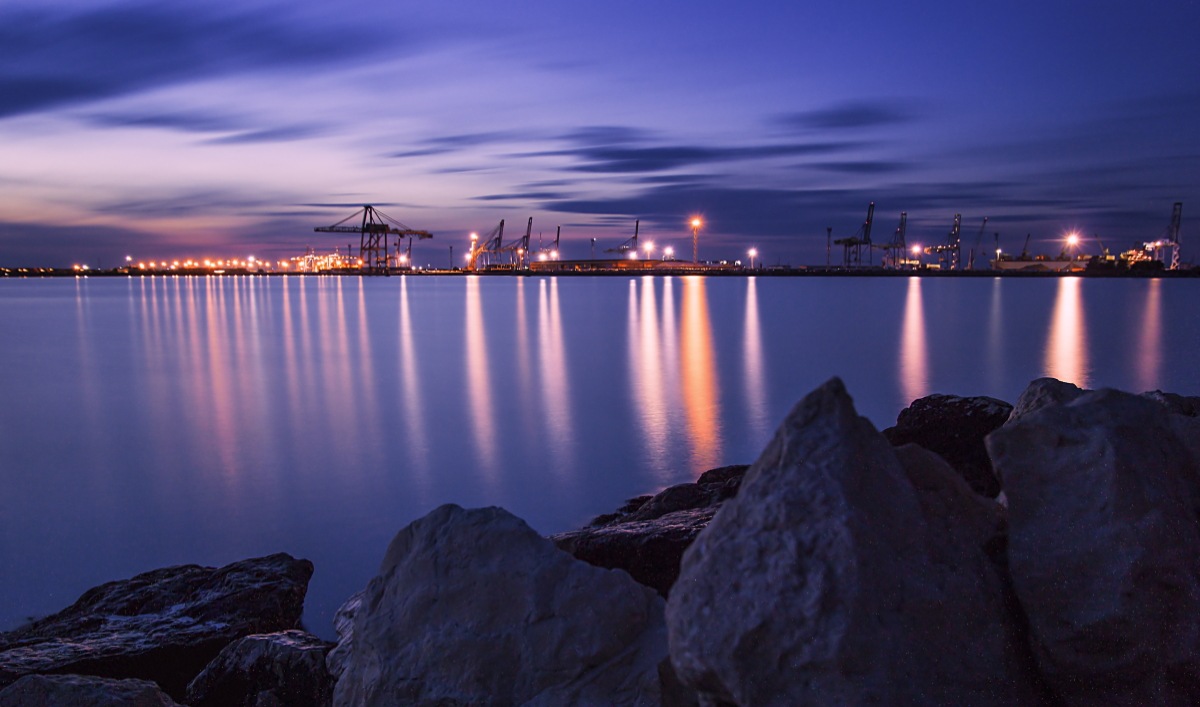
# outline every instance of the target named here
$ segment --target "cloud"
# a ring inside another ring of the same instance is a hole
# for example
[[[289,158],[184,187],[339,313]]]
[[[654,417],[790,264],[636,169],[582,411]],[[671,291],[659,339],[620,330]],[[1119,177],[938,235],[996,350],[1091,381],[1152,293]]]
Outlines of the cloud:
[[[143,113],[121,112],[92,113],[84,118],[91,124],[102,127],[119,127],[158,128],[198,133],[235,131],[244,127],[244,121],[227,115],[209,114],[201,112],[174,113],[170,112],[149,112]]]
[[[355,27],[353,41],[338,39],[337,27],[302,27],[273,8],[222,15],[199,4],[128,4],[78,11],[57,7],[25,7],[0,9],[0,118],[123,95],[158,86],[234,74],[263,71],[296,71],[351,60],[378,52],[382,31],[369,27]],[[385,45],[397,46],[394,36]]]
[[[578,161],[570,168],[575,171],[597,173],[641,173],[658,172],[698,165],[725,162],[826,154],[849,150],[858,145],[849,143],[813,143],[809,144],[777,144],[741,147],[718,147],[675,145],[636,147],[616,145],[585,145],[572,149],[530,153],[524,156],[568,156]]]
[[[207,144],[242,144],[295,141],[326,132],[324,128],[310,125],[306,126],[299,126],[286,126],[247,131],[227,136],[207,140]]]
[[[784,127],[807,130],[831,130],[868,128],[907,122],[913,118],[912,114],[896,102],[874,101],[855,101],[817,110],[787,114],[776,118],[774,122]]]
[[[515,131],[494,131],[429,138],[416,143],[420,146],[413,149],[388,154],[389,158],[404,158],[446,154],[484,145],[520,141],[531,137],[526,133]]]
[[[545,191],[532,191],[530,192],[521,192],[506,194],[498,194],[472,197],[476,200],[489,201],[514,200],[554,200],[564,198],[563,194],[559,192]]]
[[[197,191],[107,203],[93,208],[96,213],[108,215],[117,215],[139,219],[177,218],[192,216],[223,216],[231,214],[253,213],[263,207],[276,205],[278,201],[264,197],[255,198],[232,192],[218,191]]]
[[[812,163],[803,166],[820,170],[856,174],[882,174],[898,172],[909,168],[909,164],[902,162],[878,161],[841,161],[837,162]]]

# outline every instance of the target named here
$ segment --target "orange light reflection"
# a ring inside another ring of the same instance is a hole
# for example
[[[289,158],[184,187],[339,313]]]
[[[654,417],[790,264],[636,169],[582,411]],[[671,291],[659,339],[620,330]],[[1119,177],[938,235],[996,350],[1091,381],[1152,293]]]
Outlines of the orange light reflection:
[[[1089,366],[1081,288],[1081,279],[1074,277],[1063,277],[1058,280],[1058,291],[1049,329],[1045,357],[1045,375],[1086,388],[1089,384]]]
[[[904,314],[902,325],[899,380],[902,394],[907,402],[923,397],[928,393],[928,362],[920,277],[909,277]]]
[[[688,434],[690,439],[692,470],[699,472],[719,465],[722,440],[719,425],[715,357],[706,297],[705,278],[696,276],[684,277],[681,330],[683,388]]]

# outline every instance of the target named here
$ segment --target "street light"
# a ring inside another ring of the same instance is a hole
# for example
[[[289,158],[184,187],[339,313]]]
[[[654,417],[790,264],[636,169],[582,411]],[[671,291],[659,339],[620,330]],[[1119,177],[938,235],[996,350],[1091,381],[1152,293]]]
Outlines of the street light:
[[[673,259],[673,251],[674,253],[673,247],[666,247],[664,250],[663,260],[668,260]]]
[[[693,229],[693,264],[698,264],[698,231],[702,224],[702,219],[696,217],[691,220],[691,225]]]
[[[748,251],[748,253],[750,260],[750,268],[754,270],[754,259],[757,255],[757,250],[753,248]]]
[[[653,250],[654,246],[652,242],[647,242],[644,248],[646,252],[648,258]]]

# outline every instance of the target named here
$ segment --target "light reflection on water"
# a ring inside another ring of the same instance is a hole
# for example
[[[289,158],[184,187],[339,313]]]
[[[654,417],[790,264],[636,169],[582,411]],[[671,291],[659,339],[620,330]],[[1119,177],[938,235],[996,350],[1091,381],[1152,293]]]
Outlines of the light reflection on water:
[[[860,412],[884,428],[911,399],[933,391],[1013,399],[1030,379],[1049,374],[1083,385],[1200,393],[1191,354],[1200,342],[1197,281],[1137,281],[874,278],[169,278],[0,281],[0,384],[7,395],[0,421],[0,627],[65,607],[88,587],[155,567],[186,562],[217,564],[282,550],[313,559],[317,566],[308,601],[308,625],[328,637],[331,612],[371,576],[389,539],[400,527],[441,503],[505,506],[547,534],[577,526],[630,496],[689,479],[711,466],[752,461],[795,400],[834,374],[844,378]]]

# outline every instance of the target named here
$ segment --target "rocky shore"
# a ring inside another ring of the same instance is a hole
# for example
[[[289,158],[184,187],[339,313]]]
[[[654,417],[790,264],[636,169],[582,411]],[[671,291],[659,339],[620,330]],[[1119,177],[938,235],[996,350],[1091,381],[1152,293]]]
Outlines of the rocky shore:
[[[882,433],[858,414],[841,382],[835,378],[799,401],[755,464],[712,469],[693,482],[635,498],[584,528],[544,538],[503,509],[442,506],[400,531],[387,549],[378,575],[337,612],[335,645],[300,631],[299,620],[312,564],[281,554],[212,568],[182,565],[90,589],[70,608],[0,637],[0,707],[65,705],[235,707],[496,706],[588,707],[857,705],[1052,706],[1200,705],[1200,399],[1159,392],[1086,391],[1052,379],[1034,380],[1015,403],[935,394],[915,401]]]

